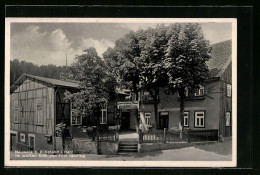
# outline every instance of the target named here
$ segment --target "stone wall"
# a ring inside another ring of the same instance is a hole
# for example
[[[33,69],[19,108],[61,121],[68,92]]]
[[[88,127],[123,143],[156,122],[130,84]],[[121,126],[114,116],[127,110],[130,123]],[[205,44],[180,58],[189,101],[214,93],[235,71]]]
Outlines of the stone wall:
[[[110,141],[112,142],[106,141],[108,142],[99,142],[99,153],[102,154],[109,155],[113,155],[118,154],[118,146],[119,142]]]
[[[88,154],[97,154],[97,143],[93,141],[91,140],[93,139],[85,139],[81,138],[73,139],[66,138],[65,141],[65,150],[68,151],[73,151],[73,153]],[[61,151],[62,149],[62,138],[60,137],[56,137],[56,149]]]
[[[72,149],[74,153],[79,153],[83,154],[81,153],[90,154],[97,154],[97,143],[91,139],[72,139]]]

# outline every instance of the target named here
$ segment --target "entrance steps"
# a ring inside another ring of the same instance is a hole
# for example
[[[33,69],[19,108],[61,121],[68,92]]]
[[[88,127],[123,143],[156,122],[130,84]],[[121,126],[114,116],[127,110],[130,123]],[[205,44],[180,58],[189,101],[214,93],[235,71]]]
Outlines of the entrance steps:
[[[132,153],[130,152],[134,153],[137,153],[138,151],[138,142],[128,141],[120,141],[119,143],[119,147],[118,152],[121,153]]]

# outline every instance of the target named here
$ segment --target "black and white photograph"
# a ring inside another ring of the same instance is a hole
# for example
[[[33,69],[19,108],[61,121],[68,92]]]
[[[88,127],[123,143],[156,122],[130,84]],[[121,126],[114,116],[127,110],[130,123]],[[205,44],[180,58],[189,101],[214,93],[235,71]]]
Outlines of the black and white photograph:
[[[237,28],[237,20],[233,18],[6,18],[5,39],[5,166],[66,166],[97,167],[236,167],[237,163]]]

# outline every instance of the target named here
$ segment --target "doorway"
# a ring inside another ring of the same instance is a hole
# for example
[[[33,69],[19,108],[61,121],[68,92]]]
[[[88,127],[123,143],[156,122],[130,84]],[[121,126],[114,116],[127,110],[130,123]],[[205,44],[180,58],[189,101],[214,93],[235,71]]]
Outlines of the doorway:
[[[16,150],[16,146],[17,142],[16,144],[17,136],[17,135],[13,133],[11,133],[11,135],[9,136],[11,136],[10,140],[11,144],[10,142],[11,146],[10,147],[11,151],[15,151]]]
[[[130,112],[122,112],[121,115],[121,130],[129,130],[130,126]]]
[[[32,151],[36,150],[35,149],[35,135],[33,134],[28,134],[29,140],[29,149]]]
[[[167,128],[168,130],[169,117],[169,113],[167,112],[160,112],[159,115],[159,128],[162,129]]]

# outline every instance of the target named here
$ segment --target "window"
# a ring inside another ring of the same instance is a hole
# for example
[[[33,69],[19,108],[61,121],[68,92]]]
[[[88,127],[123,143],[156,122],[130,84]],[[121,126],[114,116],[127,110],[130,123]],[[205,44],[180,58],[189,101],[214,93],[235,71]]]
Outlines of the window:
[[[143,95],[144,93],[144,101],[152,101],[153,100],[152,97],[151,97],[149,92],[148,91],[144,91]]]
[[[43,104],[41,99],[38,99],[36,102],[36,113],[37,117],[36,124],[41,125],[43,124]]]
[[[227,84],[227,97],[231,97],[232,91],[231,85],[229,84]]]
[[[205,117],[204,119],[205,115],[204,117],[204,111],[199,111],[201,112],[195,112],[195,127],[205,127]]]
[[[231,125],[230,118],[231,120],[230,116],[230,112],[226,112],[226,126],[231,126]]]
[[[185,97],[189,97],[189,92],[188,88],[185,88],[184,93]],[[180,97],[179,92],[177,92],[177,95],[179,99]],[[173,92],[173,94],[174,94],[174,93]]]
[[[82,116],[78,114],[76,105],[72,100],[71,102],[71,125],[81,125],[82,123]]]
[[[107,106],[103,106],[101,110],[100,124],[107,124]]]
[[[188,120],[189,116],[189,112],[184,112],[184,126],[187,127],[188,127],[189,123],[189,118]]]
[[[18,123],[19,121],[19,116],[18,118],[19,112],[19,110],[18,101],[14,101],[14,122]]]
[[[151,126],[151,113],[145,113],[145,124]]]
[[[21,142],[25,142],[25,134],[24,133],[20,133],[20,140]]]
[[[200,88],[195,92],[195,96],[203,96],[204,94],[204,86],[200,86]]]

